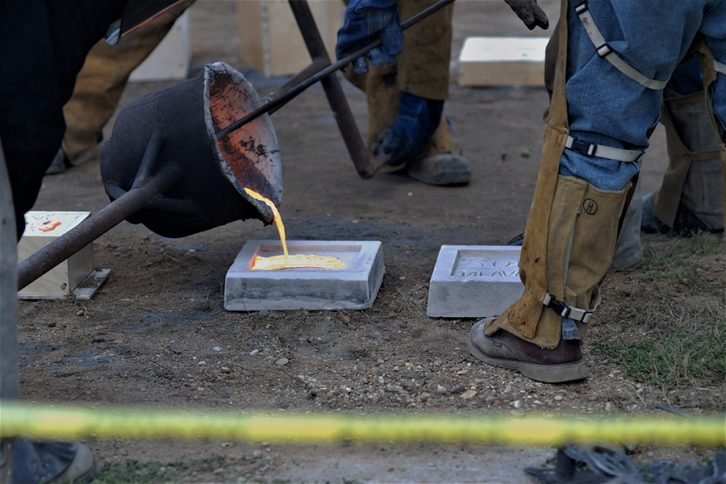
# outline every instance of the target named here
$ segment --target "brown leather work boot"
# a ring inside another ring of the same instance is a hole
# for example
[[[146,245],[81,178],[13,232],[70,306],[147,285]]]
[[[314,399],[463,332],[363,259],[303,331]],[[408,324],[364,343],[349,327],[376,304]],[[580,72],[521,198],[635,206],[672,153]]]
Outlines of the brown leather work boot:
[[[588,370],[581,353],[580,346],[580,341],[571,341],[561,340],[559,346],[553,350],[543,349],[536,345],[523,340],[503,330],[499,330],[491,336],[485,336],[484,329],[489,322],[495,318],[489,318],[475,323],[471,330],[468,345],[470,353],[476,358],[490,365],[518,371],[530,379],[548,383],[559,383],[585,379],[588,375]]]

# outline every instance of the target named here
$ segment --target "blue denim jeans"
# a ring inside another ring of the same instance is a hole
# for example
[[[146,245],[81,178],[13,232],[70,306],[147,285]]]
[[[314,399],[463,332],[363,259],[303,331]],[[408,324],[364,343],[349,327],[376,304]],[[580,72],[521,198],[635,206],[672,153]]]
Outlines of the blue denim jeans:
[[[697,35],[701,34],[718,62],[726,63],[726,0],[682,0],[667,2],[660,0],[589,0],[588,5],[595,22],[613,50],[629,64],[651,79],[669,80],[669,87],[683,94],[693,93],[701,88],[702,79],[696,72],[698,63],[690,62],[678,67]],[[578,139],[597,144],[630,149],[646,149],[648,145],[648,131],[657,124],[663,98],[663,91],[648,89],[621,73],[606,60],[598,56],[574,10],[581,0],[573,0],[569,6],[568,25],[569,31],[566,94],[571,135]],[[567,149],[561,159],[560,174],[581,177],[602,190],[621,190],[639,170],[641,162],[624,162],[583,155]],[[726,76],[719,74],[712,91],[714,112],[722,125],[726,128]]]

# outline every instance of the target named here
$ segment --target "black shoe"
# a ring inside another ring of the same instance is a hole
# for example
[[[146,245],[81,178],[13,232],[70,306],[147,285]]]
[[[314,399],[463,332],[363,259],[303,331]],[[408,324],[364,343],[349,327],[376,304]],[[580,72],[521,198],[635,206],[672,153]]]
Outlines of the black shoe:
[[[86,445],[78,443],[48,442],[29,441],[24,439],[17,439],[11,442],[12,450],[12,482],[20,484],[29,483],[50,483],[91,482],[98,469],[97,463],[92,452]]]
[[[63,149],[60,148],[54,158],[50,166],[46,169],[45,175],[52,175],[59,174],[65,172],[67,168],[71,167],[71,164]]]

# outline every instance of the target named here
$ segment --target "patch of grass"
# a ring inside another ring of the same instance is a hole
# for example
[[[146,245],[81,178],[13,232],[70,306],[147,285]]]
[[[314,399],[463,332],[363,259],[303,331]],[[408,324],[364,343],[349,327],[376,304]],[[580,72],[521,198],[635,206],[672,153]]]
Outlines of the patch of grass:
[[[615,341],[597,344],[594,351],[606,356],[621,367],[627,376],[667,389],[673,388],[681,384],[691,384],[697,382],[706,384],[726,381],[726,308],[721,307],[717,309],[707,309],[697,312],[682,313],[679,318],[661,316],[660,323],[656,329],[638,338],[625,336]],[[660,315],[654,314],[643,314],[643,319],[650,320]],[[646,308],[646,312],[655,310],[652,306]]]
[[[160,482],[173,482],[184,476],[188,476],[193,473],[204,473],[213,471],[225,464],[225,458],[220,455],[203,459],[165,463],[153,461],[147,462],[140,462],[136,460],[130,460],[118,463],[104,464],[102,469],[94,479],[94,483],[106,484],[125,483],[135,483],[144,484]]]
[[[726,269],[723,256],[726,251],[726,244],[722,237],[709,234],[699,234],[689,238],[651,238],[645,248],[643,263],[639,270],[614,276],[611,280],[611,288],[622,297],[609,299],[604,303],[601,324],[609,328],[606,332],[607,341],[595,342],[593,350],[620,366],[627,376],[658,386],[665,390],[679,386],[698,385],[722,385],[726,378]]]

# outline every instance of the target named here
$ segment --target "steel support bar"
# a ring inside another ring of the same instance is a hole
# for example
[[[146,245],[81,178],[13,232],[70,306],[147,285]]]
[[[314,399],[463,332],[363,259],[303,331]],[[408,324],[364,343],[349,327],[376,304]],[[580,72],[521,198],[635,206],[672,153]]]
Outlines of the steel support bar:
[[[374,173],[370,165],[368,152],[342,88],[337,73],[321,79],[321,82],[329,104],[332,110],[344,141],[356,170],[361,177],[370,178]],[[310,55],[314,62],[320,59],[325,61],[329,65],[331,61],[324,43],[309,6],[307,0],[289,0],[289,3]]]
[[[127,218],[142,209],[159,195],[163,193],[173,186],[181,176],[180,170],[173,165],[167,165],[156,174],[149,177],[142,186],[129,190],[126,194],[117,199],[67,233],[41,249],[23,261],[18,267],[17,290],[20,290],[84,247]]]
[[[2,148],[0,142],[0,401],[12,401],[19,398],[19,385],[17,343],[17,296],[16,285],[17,247],[16,229],[11,187]],[[11,439],[1,439],[0,444],[0,483],[11,482],[12,465],[11,458]]]

